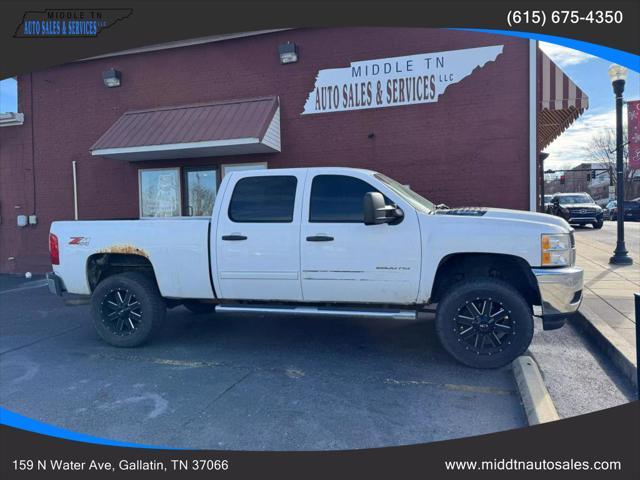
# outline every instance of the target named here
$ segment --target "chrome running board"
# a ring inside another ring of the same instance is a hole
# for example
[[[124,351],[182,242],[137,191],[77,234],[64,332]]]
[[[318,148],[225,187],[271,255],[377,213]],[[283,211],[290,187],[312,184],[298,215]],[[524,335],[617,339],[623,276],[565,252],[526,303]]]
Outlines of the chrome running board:
[[[216,305],[215,310],[216,313],[251,313],[274,314],[280,314],[302,316],[321,316],[375,318],[387,318],[399,320],[417,320],[417,312],[413,310],[364,309],[337,308],[327,307],[297,306],[281,306],[247,305],[242,304],[240,305]]]

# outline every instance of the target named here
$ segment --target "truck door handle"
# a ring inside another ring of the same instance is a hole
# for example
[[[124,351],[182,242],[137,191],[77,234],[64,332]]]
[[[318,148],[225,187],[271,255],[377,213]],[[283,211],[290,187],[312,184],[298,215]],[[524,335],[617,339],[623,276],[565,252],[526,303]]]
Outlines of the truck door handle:
[[[232,234],[234,235],[224,235],[220,238],[223,240],[228,241],[237,241],[246,240],[247,238],[246,236],[242,235]]]
[[[312,242],[322,242],[333,241],[334,237],[323,235],[316,235],[314,236],[310,236],[306,237],[306,240]]]

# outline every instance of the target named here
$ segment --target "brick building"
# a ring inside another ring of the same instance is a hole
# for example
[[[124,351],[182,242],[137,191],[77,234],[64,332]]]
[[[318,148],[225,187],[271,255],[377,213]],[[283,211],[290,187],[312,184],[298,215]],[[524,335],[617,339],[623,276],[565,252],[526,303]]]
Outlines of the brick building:
[[[528,39],[453,30],[394,28],[334,28],[330,29],[297,29],[219,36],[147,47],[79,61],[18,76],[18,113],[0,116],[0,272],[44,271],[48,270],[47,235],[52,220],[132,218],[160,215],[206,215],[223,174],[233,169],[346,165],[382,171],[437,203],[537,209],[538,154],[587,108],[587,97]]]

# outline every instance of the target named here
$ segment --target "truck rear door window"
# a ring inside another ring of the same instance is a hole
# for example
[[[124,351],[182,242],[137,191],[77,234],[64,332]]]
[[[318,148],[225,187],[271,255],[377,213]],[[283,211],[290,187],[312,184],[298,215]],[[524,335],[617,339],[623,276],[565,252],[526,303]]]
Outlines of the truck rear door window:
[[[313,178],[310,200],[309,223],[362,223],[364,219],[364,210],[363,205],[364,195],[368,192],[377,192],[378,190],[368,183],[357,178],[343,175],[318,175]],[[390,202],[385,197],[386,203]]]
[[[295,176],[262,176],[258,177],[249,177],[239,180],[235,186],[229,206],[228,215],[233,222],[242,223],[291,223],[293,219],[297,181]]]

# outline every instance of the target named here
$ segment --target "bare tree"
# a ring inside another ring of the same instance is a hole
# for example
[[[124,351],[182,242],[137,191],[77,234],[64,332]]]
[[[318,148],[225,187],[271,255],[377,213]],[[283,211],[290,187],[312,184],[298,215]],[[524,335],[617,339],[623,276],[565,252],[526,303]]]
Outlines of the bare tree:
[[[595,134],[585,148],[587,154],[593,163],[601,163],[608,171],[612,185],[616,185],[617,178],[616,173],[616,138],[615,131],[610,128]],[[627,131],[623,132],[623,148],[624,180],[625,192],[632,192],[634,186],[632,182],[637,174],[637,170],[628,168],[629,153],[627,143]]]

